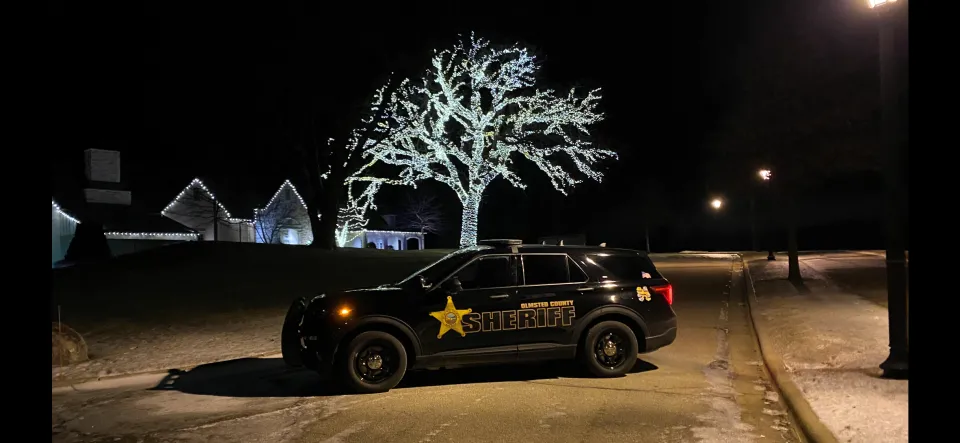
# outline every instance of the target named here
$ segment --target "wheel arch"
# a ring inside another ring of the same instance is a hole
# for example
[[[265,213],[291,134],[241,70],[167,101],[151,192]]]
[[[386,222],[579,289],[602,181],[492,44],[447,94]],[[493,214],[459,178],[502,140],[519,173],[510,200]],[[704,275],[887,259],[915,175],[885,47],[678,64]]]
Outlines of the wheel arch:
[[[380,331],[389,333],[395,336],[403,345],[408,352],[408,367],[412,366],[417,357],[421,356],[421,345],[416,335],[411,327],[401,320],[394,317],[384,316],[367,316],[358,320],[352,329],[347,332],[340,341],[334,351],[334,355],[338,356],[346,344],[355,337],[363,332],[372,331]]]
[[[586,335],[591,327],[604,321],[618,321],[628,326],[634,333],[637,339],[639,351],[640,353],[644,352],[646,345],[647,327],[642,317],[637,313],[631,309],[625,307],[615,306],[608,306],[595,309],[584,316],[575,329],[573,336],[576,340],[578,355],[583,348]]]

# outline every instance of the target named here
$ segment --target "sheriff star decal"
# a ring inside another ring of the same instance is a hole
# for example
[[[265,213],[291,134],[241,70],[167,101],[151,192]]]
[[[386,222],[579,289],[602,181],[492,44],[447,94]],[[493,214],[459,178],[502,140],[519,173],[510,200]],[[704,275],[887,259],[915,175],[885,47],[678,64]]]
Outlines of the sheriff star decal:
[[[637,287],[636,289],[639,302],[640,301],[649,301],[652,299],[649,290],[644,286],[642,287]]]
[[[446,306],[444,310],[430,313],[430,316],[440,321],[440,327],[438,335],[438,339],[442,337],[448,330],[453,330],[457,332],[462,336],[466,335],[463,329],[462,320],[463,316],[472,312],[472,309],[458,310],[452,301],[452,297],[448,296]]]

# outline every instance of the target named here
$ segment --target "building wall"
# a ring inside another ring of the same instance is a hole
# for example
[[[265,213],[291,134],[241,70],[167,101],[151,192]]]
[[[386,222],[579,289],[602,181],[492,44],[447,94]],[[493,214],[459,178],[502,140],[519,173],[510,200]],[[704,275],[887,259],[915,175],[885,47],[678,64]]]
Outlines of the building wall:
[[[75,234],[77,223],[76,221],[64,215],[54,205],[52,208],[52,264],[63,259]]]
[[[307,245],[313,242],[313,235],[310,217],[308,212],[290,188],[283,189],[269,205],[258,213],[254,230],[256,243],[293,244]],[[282,232],[290,228],[296,232],[295,241],[288,243],[289,236]],[[288,218],[294,222],[287,222]]]
[[[197,200],[187,193],[176,202],[171,205],[164,211],[163,215],[201,233],[202,241],[214,241],[214,203],[203,199]],[[217,225],[217,241],[242,242],[255,242],[252,222],[234,222],[221,219]]]
[[[364,231],[352,241],[348,243],[348,247],[357,248],[364,248],[366,244],[371,242],[375,244],[377,249],[389,249],[391,245],[394,250],[408,250],[408,239],[417,239],[415,249],[424,249],[424,238],[423,234],[416,232],[392,231]]]

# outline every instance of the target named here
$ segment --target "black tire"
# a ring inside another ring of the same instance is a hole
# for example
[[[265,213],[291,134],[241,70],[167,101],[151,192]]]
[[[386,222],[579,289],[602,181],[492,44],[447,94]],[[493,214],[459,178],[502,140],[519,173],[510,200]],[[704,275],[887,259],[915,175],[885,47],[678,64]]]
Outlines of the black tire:
[[[407,369],[408,360],[406,351],[402,343],[395,337],[388,333],[380,331],[367,331],[358,335],[351,340],[338,360],[338,368],[341,378],[350,390],[357,393],[375,393],[388,391],[397,385],[403,378]],[[382,366],[371,370],[371,366],[378,363]]]
[[[307,301],[303,296],[293,302],[288,311],[285,318],[281,333],[281,349],[284,362],[289,366],[298,368],[304,366],[303,356],[304,348],[301,342],[300,332],[300,328],[303,317],[306,310]]]
[[[625,375],[636,363],[639,350],[637,338],[633,331],[626,325],[617,321],[605,321],[595,325],[588,330],[580,354],[581,362],[590,373],[598,377],[617,377]],[[612,356],[609,352],[613,352]]]

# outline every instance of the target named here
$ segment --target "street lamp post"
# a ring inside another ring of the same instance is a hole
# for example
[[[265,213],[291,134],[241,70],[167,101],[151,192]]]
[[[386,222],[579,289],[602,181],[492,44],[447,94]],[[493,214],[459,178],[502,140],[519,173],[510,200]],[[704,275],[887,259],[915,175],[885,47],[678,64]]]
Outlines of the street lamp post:
[[[757,230],[756,198],[756,192],[755,190],[751,192],[750,205],[751,232],[752,248],[753,251],[760,251]],[[770,170],[766,169],[762,169],[757,172],[763,182],[768,181],[772,174]]]
[[[761,169],[758,171],[758,175],[764,184],[765,186],[771,180],[772,176],[772,171],[768,169]],[[772,261],[776,260],[773,244],[769,237],[770,237],[770,233],[768,232],[766,236],[768,245],[768,255],[767,260]],[[771,229],[767,225],[767,230]],[[769,225],[769,218],[767,224]]]
[[[888,295],[889,337],[890,354],[880,366],[885,378],[908,379],[908,365],[907,293],[904,226],[903,220],[905,207],[900,150],[906,140],[902,125],[904,121],[900,113],[905,98],[900,82],[900,62],[897,58],[896,35],[897,19],[896,14],[900,12],[895,0],[868,0],[870,7],[876,11],[879,24],[880,72],[882,111],[881,141],[886,155],[885,173],[887,188],[887,232],[886,263]]]

